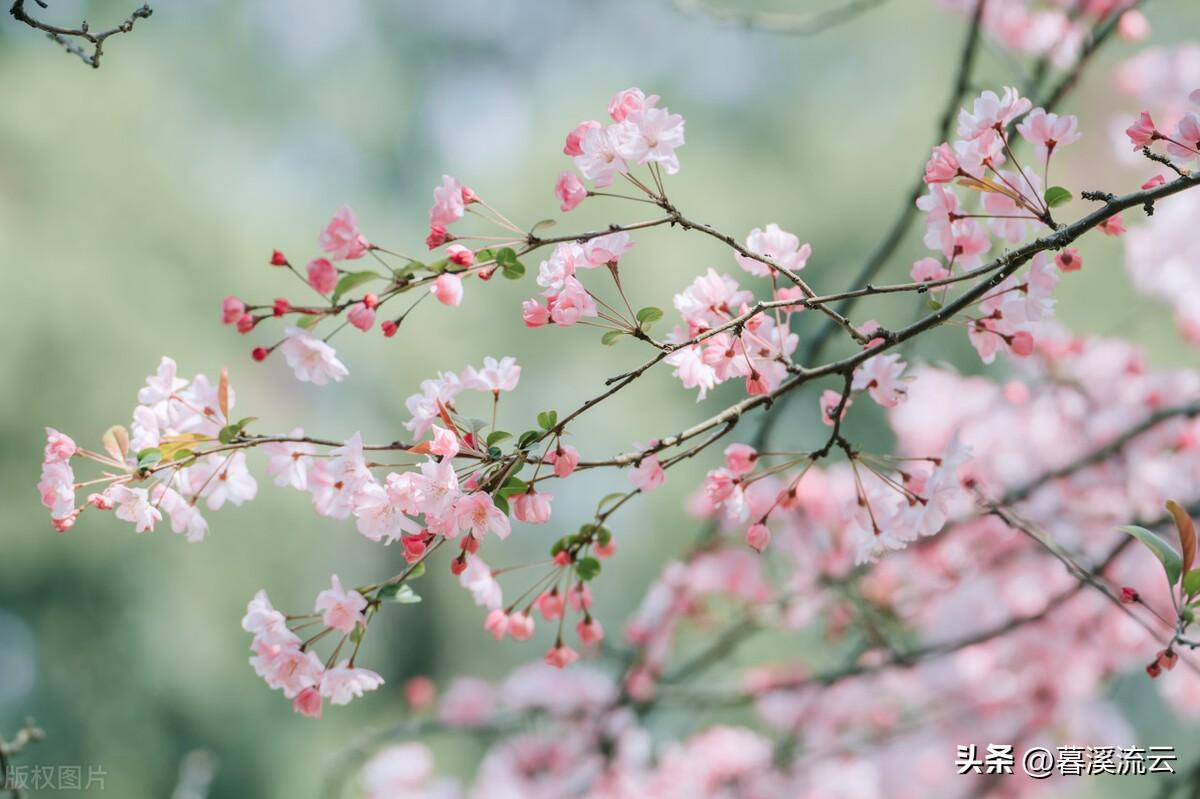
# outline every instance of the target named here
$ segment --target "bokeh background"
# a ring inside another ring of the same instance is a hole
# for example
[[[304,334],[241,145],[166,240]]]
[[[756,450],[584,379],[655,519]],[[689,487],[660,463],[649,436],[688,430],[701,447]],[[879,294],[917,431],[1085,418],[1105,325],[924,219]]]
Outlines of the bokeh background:
[[[823,291],[843,288],[891,219],[929,148],[967,23],[928,0],[894,0],[836,29],[811,37],[768,35],[678,12],[668,0],[445,0],[440,3],[195,0],[162,4],[132,35],[110,39],[103,67],[95,72],[7,17],[0,26],[0,266],[8,292],[0,317],[0,736],[8,737],[30,715],[49,733],[24,763],[100,765],[110,794],[123,798],[314,796],[345,750],[402,719],[401,683],[411,675],[498,677],[541,652],[545,642],[492,644],[477,611],[438,561],[420,586],[424,604],[392,608],[372,629],[362,660],[389,680],[377,696],[329,712],[320,724],[304,720],[254,675],[239,622],[248,598],[265,587],[280,608],[306,608],[334,571],[352,585],[394,574],[401,557],[358,536],[351,525],[315,517],[305,496],[272,486],[258,457],[259,498],[211,515],[211,537],[195,546],[164,529],[141,536],[109,516],[89,514],[65,536],[54,533],[35,493],[43,425],[54,425],[91,447],[109,424],[128,423],[137,388],[166,353],[188,374],[230,369],[241,415],[260,416],[260,429],[390,440],[403,434],[404,400],[424,377],[509,353],[526,367],[519,392],[501,405],[501,427],[526,430],[539,409],[572,407],[645,355],[629,343],[602,349],[595,330],[524,330],[518,302],[536,292],[532,280],[471,282],[460,310],[425,305],[394,340],[347,330],[335,342],[352,378],[322,389],[294,381],[279,357],[259,366],[247,356],[254,342],[219,325],[218,301],[229,293],[260,300],[296,294],[295,285],[265,263],[274,246],[301,263],[316,254],[315,236],[340,203],[353,205],[370,240],[405,251],[421,250],[432,188],[443,172],[457,176],[521,224],[559,215],[551,192],[565,132],[580,119],[601,117],[612,92],[636,84],[687,118],[688,143],[669,191],[686,214],[739,236],[773,220],[814,245],[807,276]],[[613,632],[665,561],[697,532],[681,507],[707,465],[702,460],[673,469],[666,487],[613,518],[620,547],[598,597],[598,615]],[[1196,362],[1177,342],[1169,312],[1128,293],[1119,240],[1090,235],[1081,246],[1087,266],[1060,294],[1059,317],[1078,330],[1132,336],[1162,365]],[[719,391],[699,406],[663,370],[609,404],[575,433],[585,455],[606,455],[701,419],[734,394]],[[1111,66],[1142,46],[1114,40],[1101,55],[1067,107],[1080,115],[1086,138],[1056,163],[1057,181],[1073,189],[1127,189],[1145,177],[1111,166],[1110,117],[1125,108],[1111,86]],[[669,307],[672,294],[710,266],[737,273],[728,251],[698,235],[656,230],[640,235],[624,271],[635,304]],[[595,499],[625,484],[624,475],[591,473],[567,484],[555,499],[555,524],[521,530],[487,557],[495,566],[530,558],[591,515]],[[1147,6],[1155,43],[1171,44],[1200,33],[1200,7],[1189,0],[1160,0]],[[1154,744],[1188,740],[1137,685],[1118,681],[1114,689]],[[981,369],[959,330],[925,336],[910,356]],[[777,433],[782,445],[816,440],[815,391],[796,397]],[[128,13],[124,3],[55,1],[46,18],[102,24]],[[593,199],[561,223],[558,232],[636,218],[637,209]],[[981,88],[1021,81],[1021,65],[985,44]],[[439,764],[452,773],[469,773],[479,752],[466,742],[439,742]],[[882,422],[866,408],[854,418],[857,439],[886,447]],[[902,279],[922,249],[917,232],[887,267],[886,278]],[[918,309],[908,300],[862,309],[886,324],[911,317]],[[1120,788],[1088,786],[1086,795],[1142,796],[1151,783],[1122,781]],[[816,10],[834,2],[737,4],[731,7]]]

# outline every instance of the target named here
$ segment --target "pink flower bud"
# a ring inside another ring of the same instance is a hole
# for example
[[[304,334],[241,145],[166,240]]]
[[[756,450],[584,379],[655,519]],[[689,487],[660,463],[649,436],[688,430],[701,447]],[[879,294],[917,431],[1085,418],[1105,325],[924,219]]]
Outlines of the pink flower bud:
[[[519,521],[534,524],[542,524],[549,520],[551,513],[550,503],[552,499],[551,495],[531,490],[511,497],[513,514]]]
[[[1148,20],[1141,12],[1135,9],[1131,9],[1122,13],[1118,21],[1117,28],[1117,34],[1127,41],[1140,41],[1150,34],[1150,26]]]
[[[487,632],[491,633],[497,641],[501,640],[508,630],[509,624],[509,617],[502,609],[497,608],[489,612],[485,619],[484,628]]]
[[[767,526],[762,523],[757,523],[750,526],[746,533],[746,543],[756,551],[761,552],[770,544],[771,534]]]
[[[590,588],[586,583],[577,583],[568,589],[566,597],[568,606],[576,612],[582,612],[590,608],[592,604],[592,596]]]
[[[559,199],[561,211],[568,212],[579,206],[587,196],[587,191],[583,184],[574,172],[568,170],[561,173],[556,182],[554,189],[555,196]]]
[[[1032,335],[1025,331],[1019,331],[1013,335],[1011,346],[1012,352],[1019,357],[1027,357],[1033,354],[1034,350],[1034,339]]]
[[[222,302],[222,322],[225,324],[235,324],[246,314],[246,306],[241,300],[231,295],[224,298]]]
[[[464,293],[462,278],[458,275],[444,272],[435,280],[432,292],[437,299],[445,305],[452,307],[457,307],[461,304]]]
[[[570,156],[577,156],[582,154],[581,142],[584,136],[589,130],[600,127],[600,123],[594,120],[582,121],[567,135],[563,150],[564,154]]]
[[[533,634],[535,625],[534,620],[526,613],[515,612],[509,616],[508,623],[508,632],[516,641],[524,641],[529,639]]]
[[[322,698],[317,687],[308,687],[303,690],[297,695],[293,701],[293,707],[294,711],[310,718],[321,719],[322,713]]]
[[[462,245],[452,244],[446,249],[448,260],[453,263],[465,267],[473,264],[475,259],[475,252],[471,249]]]
[[[363,331],[368,331],[372,328],[375,318],[375,311],[363,302],[359,302],[352,305],[347,312],[347,319],[353,326]]]
[[[600,623],[589,616],[582,619],[577,623],[576,628],[577,633],[581,641],[586,645],[590,645],[598,642],[603,639],[604,635],[603,629]]]
[[[273,308],[273,314],[277,317],[281,317],[290,311],[291,307],[289,301],[283,298],[279,298],[274,301]]]
[[[450,566],[451,573],[456,576],[461,575],[466,569],[467,565],[465,553],[451,561]]]
[[[451,240],[451,237],[445,227],[439,224],[431,225],[429,234],[427,235],[426,242],[428,249],[432,250]]]
[[[321,294],[328,294],[335,289],[338,279],[337,268],[327,258],[317,258],[309,262],[307,266],[307,273],[310,285]]]
[[[365,306],[370,309],[374,309],[379,303],[379,299],[377,295],[373,293],[366,293],[364,296],[362,301]]]
[[[535,605],[546,621],[557,619],[562,616],[564,606],[564,602],[560,594],[556,590],[551,592],[541,594],[535,601]]]
[[[1126,586],[1121,588],[1120,598],[1123,603],[1130,604],[1138,602],[1140,599],[1140,595],[1135,589]]]
[[[405,698],[410,710],[417,711],[426,710],[432,706],[436,698],[436,687],[432,679],[425,676],[417,676],[410,679],[405,683],[404,690]]]
[[[289,263],[284,254],[279,249],[274,249],[269,263],[274,266],[287,266]]]
[[[398,323],[393,320],[386,320],[380,324],[384,336],[389,338],[395,335],[399,327]]]
[[[242,334],[248,333],[253,329],[257,322],[257,321],[251,314],[246,314],[237,320],[236,327],[237,331]]]
[[[546,325],[550,320],[549,310],[533,298],[522,303],[522,317],[526,327],[538,327]]]
[[[568,646],[559,643],[545,654],[544,660],[547,664],[561,669],[564,668],[577,660],[579,656],[577,652]]]

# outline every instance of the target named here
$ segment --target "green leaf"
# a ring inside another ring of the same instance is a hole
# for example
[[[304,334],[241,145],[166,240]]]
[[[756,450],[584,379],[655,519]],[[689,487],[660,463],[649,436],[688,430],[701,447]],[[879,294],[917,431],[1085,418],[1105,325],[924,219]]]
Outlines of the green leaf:
[[[509,477],[497,492],[501,496],[505,498],[526,492],[529,488],[528,484],[516,477]]]
[[[163,454],[159,448],[155,447],[141,449],[137,454],[137,464],[139,469],[146,469],[162,460]]]
[[[555,219],[550,218],[543,219],[534,224],[530,230],[531,234],[535,233],[540,230],[546,229],[554,226],[557,224]]]
[[[505,278],[512,279],[519,279],[524,275],[526,270],[524,265],[519,260],[515,252],[512,248],[506,247],[499,250],[495,253],[495,258],[502,271]]]
[[[195,453],[189,449],[183,448],[174,452],[171,458],[172,461],[181,461],[193,457]]]
[[[422,576],[426,573],[426,564],[422,561],[413,566],[409,572],[407,579],[411,580],[416,579]]]
[[[388,583],[378,590],[377,598],[381,600],[395,602],[403,604],[411,604],[418,603],[422,601],[421,597],[406,583]]]
[[[257,417],[246,417],[233,424],[228,425],[221,429],[218,435],[218,440],[223,444],[228,444],[235,440],[246,426],[257,419]]]
[[[941,302],[931,298],[927,300],[928,307],[933,310],[939,310],[943,307]]]
[[[491,432],[486,438],[486,444],[490,446],[502,441],[506,440],[512,437],[511,433],[504,431],[498,431]]]
[[[597,543],[601,546],[607,546],[612,541],[612,533],[608,528],[601,526],[595,532],[595,538]]]
[[[1182,586],[1187,597],[1191,597],[1200,592],[1200,569],[1193,569],[1183,576]]]
[[[625,331],[619,330],[611,330],[603,333],[601,340],[603,345],[608,346],[614,345],[622,336],[626,335]]]
[[[597,507],[598,512],[602,511],[606,505],[617,500],[623,499],[626,495],[626,492],[615,492],[607,495],[600,500]]]
[[[377,279],[382,279],[382,276],[375,272],[369,271],[350,272],[341,277],[336,285],[333,296],[335,302],[343,295],[362,285]]]
[[[1136,538],[1149,548],[1162,564],[1170,586],[1173,587],[1179,582],[1182,569],[1182,559],[1178,552],[1168,543],[1154,532],[1139,526],[1131,525],[1117,528],[1122,531]]]
[[[301,329],[310,330],[317,325],[322,318],[322,316],[314,314],[304,314],[296,321],[296,325]]]
[[[487,248],[476,250],[475,259],[475,264],[481,264],[496,260],[496,255],[494,250]]]
[[[575,570],[578,577],[584,581],[590,581],[600,574],[602,568],[599,559],[589,556],[578,561],[575,566]]]
[[[550,551],[551,557],[555,556],[565,549],[570,545],[571,541],[570,537],[564,536],[557,540],[552,546]]]
[[[648,326],[663,318],[664,312],[659,308],[651,306],[642,308],[637,312],[635,317],[638,322],[644,325]]]
[[[1053,208],[1070,201],[1073,197],[1070,191],[1060,186],[1053,186],[1046,190],[1044,197],[1047,206]]]
[[[506,516],[510,516],[510,509],[509,504],[506,498],[500,494],[497,494],[493,497],[493,501],[496,507],[502,511]]]
[[[357,645],[361,640],[365,632],[365,627],[361,624],[356,624],[349,638],[350,642]]]
[[[517,442],[517,447],[520,449],[526,449],[534,443],[541,436],[541,432],[536,430],[530,430],[521,434]]]
[[[557,422],[557,412],[553,410],[540,412],[537,417],[538,424],[545,430],[550,430],[554,428]]]

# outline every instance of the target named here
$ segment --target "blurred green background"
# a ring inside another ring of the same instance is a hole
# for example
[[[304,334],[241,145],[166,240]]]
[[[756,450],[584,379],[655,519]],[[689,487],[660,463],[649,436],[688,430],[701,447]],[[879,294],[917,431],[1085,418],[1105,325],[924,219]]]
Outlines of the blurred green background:
[[[774,220],[814,245],[807,275],[820,290],[842,289],[875,243],[927,154],[966,24],[924,0],[896,0],[815,38],[765,35],[678,13],[666,0],[448,0],[438,3],[195,0],[160,4],[133,34],[109,40],[103,67],[96,72],[6,17],[0,33],[0,251],[10,296],[0,316],[0,502],[0,736],[33,715],[50,736],[24,762],[101,765],[111,794],[127,799],[171,796],[184,763],[216,763],[210,797],[309,797],[341,750],[401,718],[403,680],[413,674],[498,676],[542,652],[544,632],[531,644],[490,643],[478,612],[437,561],[421,587],[425,604],[391,609],[373,628],[361,661],[388,678],[379,694],[309,723],[253,674],[239,621],[248,598],[262,587],[282,609],[305,609],[334,572],[353,585],[396,572],[401,557],[356,535],[352,524],[317,518],[303,495],[273,486],[254,455],[260,497],[248,505],[210,514],[211,537],[195,546],[164,529],[142,536],[109,516],[88,514],[66,536],[54,533],[35,493],[44,424],[56,426],[91,447],[110,424],[128,424],[137,389],[165,353],[188,375],[229,367],[241,415],[261,416],[260,429],[387,440],[403,435],[404,398],[436,372],[511,353],[526,367],[519,392],[501,406],[501,428],[526,430],[539,409],[572,407],[645,356],[629,342],[603,349],[593,329],[525,331],[518,302],[536,292],[533,280],[470,282],[460,310],[425,305],[394,340],[347,330],[334,341],[352,377],[325,389],[295,382],[280,358],[254,365],[247,352],[271,332],[242,337],[219,324],[219,300],[228,293],[258,300],[297,295],[295,283],[265,264],[274,246],[301,263],[316,254],[315,236],[341,202],[352,204],[369,239],[410,253],[422,250],[431,190],[443,172],[456,175],[521,225],[559,214],[552,193],[565,132],[581,119],[602,117],[612,92],[636,84],[687,118],[688,141],[669,191],[684,213],[738,236]],[[612,633],[665,561],[695,534],[680,505],[708,464],[701,459],[672,470],[667,487],[613,518],[620,549],[598,594],[599,615]],[[1161,365],[1196,363],[1177,343],[1168,312],[1127,294],[1119,241],[1092,235],[1081,246],[1087,267],[1060,291],[1060,318],[1080,330],[1133,335]],[[604,456],[709,415],[741,388],[720,391],[699,406],[662,370],[593,415],[574,440],[585,455]],[[1147,173],[1110,169],[1109,119],[1123,108],[1111,87],[1110,67],[1139,46],[1114,40],[1066,107],[1081,115],[1086,138],[1055,164],[1060,183],[1074,189],[1129,189]],[[634,303],[670,308],[671,295],[711,265],[746,279],[723,248],[698,235],[656,230],[639,235],[624,272]],[[554,524],[518,530],[503,549],[490,544],[484,555],[496,567],[529,559],[591,515],[595,499],[626,484],[624,475],[591,473],[571,481],[556,497]],[[1200,29],[1200,7],[1186,0],[1148,4],[1154,42],[1172,43]],[[591,199],[556,228],[562,232],[640,218],[636,209]],[[104,24],[128,12],[121,2],[53,2],[46,19]],[[959,329],[926,337],[916,355],[980,369]],[[798,398],[778,432],[782,445],[813,441],[816,391]],[[980,88],[1021,81],[1013,61],[987,46]],[[903,279],[922,250],[917,231],[887,269],[887,279]],[[860,440],[886,442],[880,419],[865,408],[854,421]],[[905,320],[916,307],[862,307],[857,319]],[[448,772],[469,773],[475,754],[468,747],[440,760]],[[1154,708],[1137,711],[1140,723],[1164,730]],[[754,7],[818,9],[835,3],[779,3]]]

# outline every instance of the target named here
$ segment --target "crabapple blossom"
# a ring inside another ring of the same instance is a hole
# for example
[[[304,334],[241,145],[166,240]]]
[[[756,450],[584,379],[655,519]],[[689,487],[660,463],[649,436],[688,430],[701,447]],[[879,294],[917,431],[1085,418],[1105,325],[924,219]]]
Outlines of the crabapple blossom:
[[[333,575],[331,579],[331,587],[319,593],[316,600],[315,611],[322,614],[322,621],[326,627],[336,629],[344,633],[351,633],[357,625],[366,623],[362,612],[367,604],[362,595],[353,590],[345,590],[337,576]]]
[[[293,369],[297,379],[303,382],[311,382],[317,385],[326,385],[330,380],[340,383],[349,373],[345,366],[337,358],[335,349],[305,330],[293,327],[285,330],[286,338],[279,347],[289,367]]]
[[[328,698],[332,705],[347,705],[354,697],[360,697],[366,692],[375,690],[384,683],[382,677],[376,673],[367,669],[352,666],[345,660],[324,671],[321,676],[319,689],[322,697]]]
[[[516,389],[521,375],[521,368],[513,357],[505,356],[499,360],[490,356],[483,358],[483,367],[478,369],[468,366],[462,375],[462,388],[499,394],[501,392],[511,392]]]
[[[753,229],[746,239],[746,247],[750,252],[759,255],[792,272],[796,272],[804,268],[811,253],[811,247],[808,243],[801,245],[798,237],[781,229],[776,223],[769,223],[765,229],[757,228]],[[771,266],[759,260],[736,252],[735,259],[742,268],[751,274],[760,277],[768,277],[772,271]]]
[[[334,215],[319,237],[318,246],[336,260],[352,260],[361,258],[367,251],[370,246],[367,240],[359,231],[355,213],[349,206],[343,205]]]
[[[587,190],[575,172],[566,169],[559,176],[556,182],[554,190],[555,196],[560,200],[560,210],[568,212],[579,206],[587,196]]]
[[[442,304],[452,307],[457,307],[461,304],[464,294],[463,280],[459,274],[444,272],[435,280],[431,292]]]
[[[441,184],[435,188],[433,192],[434,202],[429,215],[431,227],[443,227],[461,219],[465,211],[465,204],[469,190],[462,186],[457,179],[447,175],[443,175]]]

